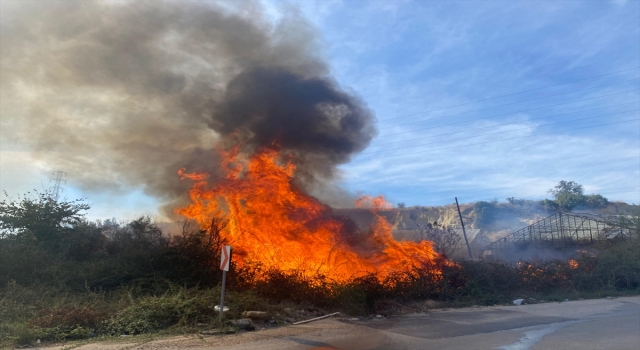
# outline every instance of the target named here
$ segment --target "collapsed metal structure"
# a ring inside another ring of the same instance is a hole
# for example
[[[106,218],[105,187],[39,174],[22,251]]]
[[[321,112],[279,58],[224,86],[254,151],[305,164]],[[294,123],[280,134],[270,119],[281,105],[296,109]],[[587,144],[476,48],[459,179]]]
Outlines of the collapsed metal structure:
[[[595,215],[583,214],[556,213],[524,228],[510,234],[485,246],[485,255],[499,256],[504,249],[517,247],[522,249],[531,248],[551,248],[560,249],[593,244],[599,241],[604,241],[616,239],[626,239],[631,238],[629,229],[616,225],[615,217],[603,217]]]

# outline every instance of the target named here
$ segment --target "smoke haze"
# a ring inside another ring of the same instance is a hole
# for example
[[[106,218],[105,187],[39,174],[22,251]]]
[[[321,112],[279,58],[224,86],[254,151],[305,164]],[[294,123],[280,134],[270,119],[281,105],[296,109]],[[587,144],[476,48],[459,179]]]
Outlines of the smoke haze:
[[[329,75],[329,69],[321,58],[319,37],[295,9],[288,9],[277,23],[270,22],[259,5],[249,2],[240,3],[235,9],[201,2],[136,1],[132,2],[66,1],[2,2],[0,37],[0,108],[3,143],[16,142],[30,150],[35,158],[53,169],[67,171],[70,180],[84,190],[128,191],[137,187],[158,199],[168,215],[175,206],[184,204],[190,183],[181,181],[175,172],[182,167],[191,172],[208,172],[215,176],[218,162],[213,151],[215,146],[240,143],[246,153],[276,142],[282,150],[293,155],[299,171],[296,180],[303,188],[328,203],[343,195],[331,189],[337,165],[348,162],[351,156],[365,148],[375,135],[374,116],[358,98],[342,90]]]

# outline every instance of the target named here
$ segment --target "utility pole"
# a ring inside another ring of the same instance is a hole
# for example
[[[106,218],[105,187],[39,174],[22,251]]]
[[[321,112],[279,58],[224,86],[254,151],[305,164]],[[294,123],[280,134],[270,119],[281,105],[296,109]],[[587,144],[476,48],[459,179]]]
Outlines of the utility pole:
[[[457,197],[455,197],[455,198],[457,209],[462,227],[463,235],[467,246],[468,252],[470,258],[473,259],[472,253],[470,247],[467,237],[465,228],[461,213],[458,202]]]
[[[53,173],[54,177],[53,181],[55,181],[52,190],[53,198],[57,203],[61,189],[61,184],[66,182],[67,181],[63,179],[65,175],[66,176],[67,173],[62,171],[54,171]]]

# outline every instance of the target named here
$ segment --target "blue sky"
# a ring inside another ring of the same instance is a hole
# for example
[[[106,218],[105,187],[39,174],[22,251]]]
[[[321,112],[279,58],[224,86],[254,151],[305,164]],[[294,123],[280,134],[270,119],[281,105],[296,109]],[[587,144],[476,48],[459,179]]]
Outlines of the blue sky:
[[[328,46],[328,59],[339,82],[361,96],[378,117],[379,134],[369,148],[342,168],[345,187],[353,191],[385,195],[393,202],[403,202],[409,205],[435,205],[451,203],[455,195],[462,201],[504,199],[508,197],[541,198],[560,180],[573,180],[584,185],[587,192],[601,193],[610,199],[640,203],[640,122],[631,120],[638,119],[640,75],[640,44],[640,9],[637,1],[324,1],[303,3],[303,12],[319,28]],[[494,99],[490,98],[534,89],[538,90]],[[618,73],[582,80],[614,72]]]
[[[283,8],[296,7],[316,28],[333,76],[341,86],[359,96],[376,115],[379,132],[369,148],[341,167],[341,185],[350,192],[385,196],[393,203],[403,202],[409,205],[439,205],[452,203],[455,195],[463,202],[513,197],[535,199],[547,197],[546,191],[561,180],[572,180],[583,184],[587,193],[600,193],[612,200],[640,203],[640,103],[640,1],[339,1],[323,0],[298,2],[264,1],[263,5],[276,21]],[[48,187],[52,166],[31,158],[27,150],[4,144],[0,159],[0,187],[12,195],[34,188]],[[156,201],[139,190],[112,192],[82,192],[71,181],[65,184],[65,196],[69,198],[84,196],[94,205],[89,216],[96,218],[120,217],[129,218],[156,211]]]

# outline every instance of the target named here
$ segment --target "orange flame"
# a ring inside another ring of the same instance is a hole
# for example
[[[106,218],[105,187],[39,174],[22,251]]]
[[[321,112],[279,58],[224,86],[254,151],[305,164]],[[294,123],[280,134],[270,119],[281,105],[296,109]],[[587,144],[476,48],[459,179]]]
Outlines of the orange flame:
[[[579,267],[579,265],[578,261],[574,260],[575,259],[571,259],[568,261],[568,265],[571,269],[575,269]]]
[[[230,221],[222,234],[224,239],[234,247],[234,261],[240,266],[259,264],[268,269],[273,268],[285,271],[296,271],[310,277],[320,274],[339,281],[374,273],[382,278],[395,271],[411,270],[431,263],[440,258],[429,242],[398,242],[393,239],[391,225],[375,212],[390,206],[382,197],[362,197],[356,202],[357,206],[371,208],[377,218],[370,232],[347,232],[344,222],[331,216],[331,209],[298,189],[292,182],[296,167],[289,161],[283,160],[275,149],[263,149],[249,159],[243,159],[236,148],[226,152],[221,151],[223,169],[226,173],[225,178],[209,184],[207,174],[191,174],[182,169],[178,172],[181,177],[195,182],[189,193],[193,204],[175,211],[179,214],[197,221],[204,229],[210,221],[212,216],[226,213]]]

